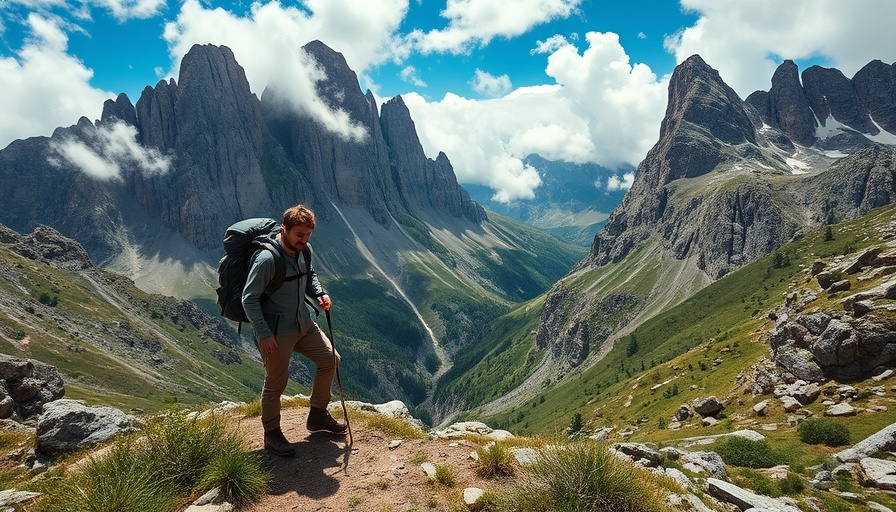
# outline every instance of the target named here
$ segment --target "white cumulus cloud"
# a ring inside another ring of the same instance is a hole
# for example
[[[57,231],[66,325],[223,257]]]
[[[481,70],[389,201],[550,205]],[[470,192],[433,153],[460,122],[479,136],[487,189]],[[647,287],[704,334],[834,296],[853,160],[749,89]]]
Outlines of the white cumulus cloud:
[[[419,87],[427,87],[426,83],[420,78],[417,69],[413,66],[406,66],[400,71],[400,76],[404,81],[412,84]]]
[[[449,21],[446,28],[427,32],[417,30],[411,34],[410,38],[423,53],[437,52],[464,53],[477,46],[484,46],[497,37],[515,37],[527,32],[534,27],[552,20],[566,18],[575,12],[582,0],[517,0],[513,3],[490,0],[448,0],[446,7],[440,14]]]
[[[93,74],[81,61],[67,53],[68,38],[61,28],[59,20],[31,13],[26,20],[31,36],[14,56],[0,57],[0,88],[3,92],[4,105],[0,117],[0,149],[13,140],[39,135],[50,135],[55,127],[70,125],[81,116],[97,117],[101,114],[103,102],[114,95],[109,92],[99,90],[88,84]]]
[[[500,98],[476,101],[449,94],[440,101],[430,102],[415,93],[404,97],[414,119],[425,152],[432,157],[442,150],[450,157],[459,182],[486,185],[496,190],[495,199],[503,201],[532,197],[540,181],[535,170],[524,166],[521,161],[534,152],[548,159],[580,163],[595,163],[611,169],[636,167],[657,140],[666,100],[667,79],[659,79],[644,65],[630,63],[615,34],[588,33],[585,39],[587,46],[582,52],[566,40],[554,40],[554,50],[547,58],[546,74],[554,80],[555,84],[519,88]],[[625,187],[624,177],[614,182],[613,186]]]
[[[75,2],[67,0],[5,0],[11,5],[18,5],[30,10],[45,14],[51,11],[63,11],[78,18],[87,19],[91,18],[91,7],[107,11],[117,20],[121,22],[131,19],[143,19],[151,17],[160,13],[166,5],[166,0],[83,0]]]
[[[494,98],[502,96],[509,92],[512,88],[511,80],[508,75],[495,76],[476,68],[473,79],[469,83],[473,89],[482,96]]]
[[[625,173],[622,177],[615,175],[609,177],[607,181],[606,188],[609,191],[629,190],[632,187],[634,179],[634,173]],[[595,184],[600,188],[601,183],[599,182]]]
[[[92,177],[102,180],[121,179],[124,170],[136,171],[145,175],[162,174],[169,171],[171,164],[170,158],[164,155],[156,149],[142,146],[136,140],[137,131],[135,127],[119,121],[107,126],[101,126],[85,141],[73,138],[56,141],[51,145],[51,154],[50,163],[57,166],[71,166]]]

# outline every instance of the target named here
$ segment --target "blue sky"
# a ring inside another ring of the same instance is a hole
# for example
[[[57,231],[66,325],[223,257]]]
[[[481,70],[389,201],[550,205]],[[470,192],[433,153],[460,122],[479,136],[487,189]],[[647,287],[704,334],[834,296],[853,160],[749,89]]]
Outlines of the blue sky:
[[[143,88],[177,76],[180,59],[195,42],[228,45],[246,70],[252,90],[258,94],[270,83],[290,84],[296,109],[318,118],[323,125],[348,138],[366,135],[315,97],[313,64],[304,59],[299,47],[316,38],[344,54],[364,90],[371,89],[381,103],[400,93],[410,109],[428,157],[446,152],[460,181],[491,186],[500,201],[530,197],[541,182],[537,172],[521,161],[533,151],[555,160],[596,163],[620,172],[617,179],[596,187],[625,187],[631,180],[631,171],[656,141],[664,110],[669,75],[677,64],[694,53],[700,54],[743,98],[756,89],[768,89],[773,71],[785,58],[795,59],[802,69],[811,64],[836,67],[849,77],[871,60],[896,61],[895,1],[883,0],[636,0],[624,2],[597,0],[326,0],[241,2],[141,0],[0,0],[0,131],[0,148],[19,138],[50,135],[55,127],[75,124],[80,116],[98,119],[103,101],[124,91],[135,104]]]

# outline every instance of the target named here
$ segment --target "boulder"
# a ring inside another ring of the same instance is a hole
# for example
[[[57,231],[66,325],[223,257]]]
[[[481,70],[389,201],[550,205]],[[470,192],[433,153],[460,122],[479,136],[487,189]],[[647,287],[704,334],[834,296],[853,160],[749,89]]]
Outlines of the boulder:
[[[705,485],[707,493],[723,502],[730,503],[743,510],[756,509],[765,512],[799,512],[798,508],[789,505],[780,500],[775,499],[767,496],[759,495],[741,488],[733,484],[714,478],[708,478]]]
[[[809,383],[803,380],[799,380],[791,384],[783,384],[775,387],[774,396],[780,398],[787,396],[796,399],[802,405],[808,405],[814,402],[820,394],[820,388],[818,384],[814,382]]]
[[[822,290],[828,289],[834,282],[834,276],[831,272],[827,271],[821,271],[815,276],[818,283]]]
[[[841,279],[828,287],[828,293],[835,293],[849,291],[850,288],[852,288],[852,283],[847,279]]]
[[[828,407],[824,412],[824,416],[839,417],[843,417],[854,416],[857,414],[857,410],[853,406],[846,402],[842,402]]]
[[[435,430],[430,432],[430,436],[437,439],[456,439],[463,438],[469,435],[481,435],[496,440],[502,440],[514,437],[511,433],[503,430],[496,430],[489,427],[482,422],[470,421],[468,422],[461,422],[453,424],[443,430]]]
[[[896,462],[893,461],[867,457],[860,460],[858,466],[861,481],[863,485],[891,491],[896,489]]]
[[[692,403],[693,405],[694,411],[702,416],[715,416],[725,408],[723,404],[716,396],[710,396],[710,397],[694,399]]]
[[[64,385],[60,372],[54,367],[36,360],[18,358],[0,353],[0,419],[10,417],[14,411],[23,419],[27,419],[38,414],[46,403],[63,398],[65,391]]]
[[[464,489],[463,494],[464,503],[469,507],[474,505],[484,494],[484,490],[474,487],[469,487]]]
[[[796,411],[802,408],[802,404],[794,398],[789,396],[781,396],[780,399],[784,409],[788,413]]]
[[[843,272],[847,274],[855,274],[862,270],[862,268],[869,266],[875,261],[882,251],[882,247],[873,247],[864,251],[845,264]]]
[[[673,447],[661,448],[660,452],[671,458],[677,459],[684,466],[697,473],[705,472],[720,478],[727,478],[727,474],[723,460],[717,453],[708,451],[688,451]]]
[[[663,454],[650,448],[645,445],[637,443],[617,443],[612,446],[615,450],[623,454],[628,458],[635,462],[644,461],[643,466],[648,467],[656,467],[661,466],[665,458]]]
[[[812,352],[806,349],[800,348],[792,344],[786,344],[775,351],[774,357],[774,361],[784,367],[791,373],[799,379],[812,382],[822,382],[827,380],[819,364],[814,361]]]
[[[833,455],[838,461],[843,463],[852,462],[857,462],[863,458],[868,457],[877,452],[882,451],[891,451],[896,450],[896,423],[893,423],[861,441],[852,447],[837,453]]]
[[[768,400],[763,400],[753,405],[752,409],[757,416],[765,416],[767,412],[768,406]]]
[[[841,299],[841,303],[846,310],[852,310],[854,302],[869,300],[873,301],[883,299],[896,299],[896,276],[887,281],[871,289],[860,292]]]
[[[36,499],[41,496],[41,493],[28,491],[18,491],[14,489],[0,491],[0,507],[4,507],[0,510],[17,510],[12,506],[16,505],[20,505]]]
[[[60,399],[44,405],[43,413],[38,417],[36,452],[48,455],[58,455],[97,445],[109,440],[117,434],[137,429],[139,425],[137,418],[112,407],[97,407],[89,406],[81,402],[67,399]]]

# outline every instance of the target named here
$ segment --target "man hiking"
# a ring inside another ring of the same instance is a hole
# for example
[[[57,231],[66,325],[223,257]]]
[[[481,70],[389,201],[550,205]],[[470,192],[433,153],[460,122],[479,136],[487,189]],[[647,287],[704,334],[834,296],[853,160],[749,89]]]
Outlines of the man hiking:
[[[304,301],[305,295],[315,298],[323,309],[330,310],[331,300],[321,285],[311,263],[309,238],[315,227],[315,216],[311,210],[299,203],[284,212],[281,231],[274,238],[281,248],[286,270],[285,279],[279,288],[267,295],[266,290],[274,275],[277,256],[270,250],[258,250],[252,260],[242,298],[243,306],[257,338],[257,344],[264,363],[265,377],[261,398],[261,419],[264,431],[264,447],[276,455],[286,457],[294,455],[296,450],[285,437],[280,427],[281,409],[280,398],[287,385],[290,360],[294,351],[310,359],[317,367],[312,386],[309,415],[306,424],[308,431],[326,431],[339,434],[346,432],[347,424],[336,420],[328,413],[327,406],[331,397],[331,385],[340,359],[331,342],[312,319]]]

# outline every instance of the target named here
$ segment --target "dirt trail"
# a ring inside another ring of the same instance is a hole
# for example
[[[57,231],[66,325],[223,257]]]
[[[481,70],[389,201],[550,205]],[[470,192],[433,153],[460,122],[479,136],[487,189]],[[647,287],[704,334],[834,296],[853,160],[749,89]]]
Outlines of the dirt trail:
[[[240,430],[244,432],[251,449],[259,454],[272,477],[271,488],[267,496],[246,510],[257,512],[282,511],[358,511],[367,512],[419,510],[440,511],[456,510],[463,502],[462,497],[464,488],[472,486],[488,490],[495,482],[481,479],[476,475],[470,455],[476,446],[466,441],[424,440],[405,440],[398,448],[388,449],[392,438],[377,430],[369,428],[363,421],[352,421],[354,445],[348,450],[348,437],[319,432],[310,434],[304,427],[308,408],[291,408],[282,410],[281,426],[285,435],[295,446],[297,453],[293,458],[279,458],[263,450],[261,422],[257,417],[240,420]],[[423,461],[454,467],[455,483],[447,487],[430,483],[420,466]]]

